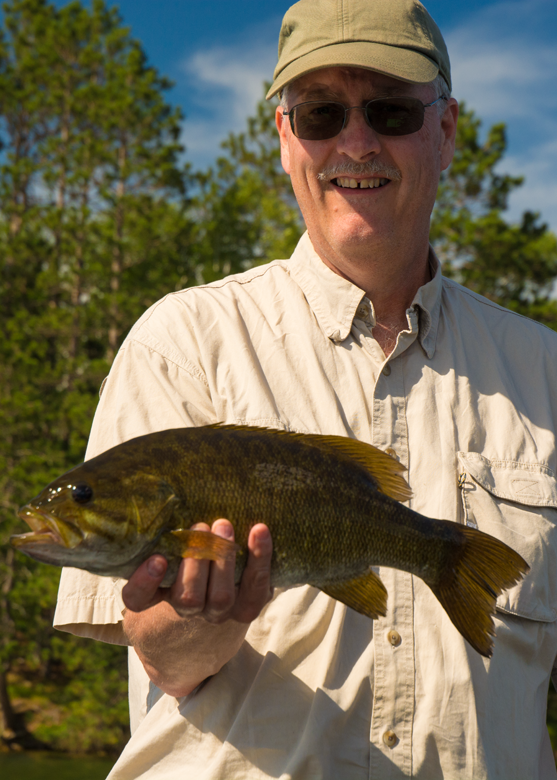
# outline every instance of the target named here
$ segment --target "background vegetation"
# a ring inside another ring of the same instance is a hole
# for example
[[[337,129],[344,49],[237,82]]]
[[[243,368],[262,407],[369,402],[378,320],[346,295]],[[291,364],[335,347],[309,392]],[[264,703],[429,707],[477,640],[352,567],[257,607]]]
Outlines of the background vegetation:
[[[261,101],[244,134],[230,135],[214,168],[197,173],[183,166],[179,141],[182,116],[164,97],[170,84],[150,66],[141,45],[130,37],[116,10],[96,0],[87,8],[75,1],[58,10],[46,0],[10,0],[5,3],[0,46],[0,329],[0,655],[0,704],[3,720],[2,743],[14,749],[44,747],[75,752],[118,753],[128,736],[125,650],[55,632],[51,628],[59,571],[14,554],[6,539],[23,528],[15,510],[56,476],[82,459],[100,384],[130,326],[146,307],[170,290],[212,280],[291,252],[304,228],[287,179],[280,167],[278,141],[273,124],[274,106]],[[504,219],[509,194],[522,180],[501,173],[499,165],[506,151],[505,126],[497,125],[484,132],[472,109],[463,107],[455,161],[442,181],[431,234],[447,274],[500,303],[557,329],[557,308],[552,292],[557,273],[557,240],[536,214],[525,212],[517,225]],[[557,707],[551,699],[550,731],[557,738]]]

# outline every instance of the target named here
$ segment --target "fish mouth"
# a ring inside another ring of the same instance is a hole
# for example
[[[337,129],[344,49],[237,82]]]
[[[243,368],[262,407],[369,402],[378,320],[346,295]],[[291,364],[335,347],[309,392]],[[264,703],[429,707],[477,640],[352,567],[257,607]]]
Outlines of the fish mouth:
[[[18,516],[27,522],[32,531],[27,533],[12,536],[10,542],[16,547],[24,547],[30,545],[55,545],[67,548],[75,548],[83,539],[83,532],[78,528],[63,520],[56,518],[43,510],[29,504],[22,507],[18,512]]]

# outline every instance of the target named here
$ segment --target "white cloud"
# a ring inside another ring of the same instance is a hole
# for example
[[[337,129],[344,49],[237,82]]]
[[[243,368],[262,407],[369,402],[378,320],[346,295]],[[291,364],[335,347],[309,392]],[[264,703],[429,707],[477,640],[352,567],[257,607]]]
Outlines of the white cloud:
[[[511,196],[509,216],[518,220],[522,211],[528,209],[541,212],[542,218],[557,230],[557,122],[557,93],[554,82],[557,71],[557,52],[553,38],[557,23],[557,4],[552,0],[514,0],[495,4],[482,10],[446,36],[452,64],[454,95],[473,108],[486,125],[502,121],[506,123],[509,152],[500,165],[501,171],[525,176],[525,184]]]
[[[253,114],[256,104],[263,96],[263,81],[271,80],[276,60],[276,33],[278,22],[250,30],[249,36],[228,46],[217,46],[195,53],[184,62],[183,71],[193,91],[193,101],[197,108],[196,117],[185,122],[183,140],[187,150],[186,157],[194,162],[194,166],[201,167],[213,161],[220,151],[220,143],[230,131],[237,132],[245,128],[247,117]]]
[[[454,94],[475,110],[486,126],[496,122],[506,122],[508,131],[509,151],[501,163],[501,171],[526,177],[526,183],[511,196],[509,217],[517,220],[524,209],[540,211],[543,219],[557,232],[557,120],[557,92],[554,81],[557,70],[557,50],[554,39],[557,22],[557,2],[553,0],[506,0],[488,6],[470,15],[466,22],[445,33],[452,63]],[[184,62],[183,70],[195,109],[185,123],[183,139],[187,149],[186,157],[201,168],[211,163],[220,152],[220,143],[230,131],[241,131],[262,95],[262,82],[271,78],[276,59],[276,36],[280,20],[274,18],[264,25],[246,30],[243,37],[226,46],[220,45],[194,53]]]
[[[226,97],[227,101],[228,116],[234,126],[245,119],[247,106],[253,107],[262,96],[262,81],[272,73],[276,56],[274,51],[262,45],[248,50],[238,46],[218,47],[194,54],[185,65],[185,71],[203,87],[203,92],[208,89],[212,93],[222,92],[222,97]],[[208,107],[214,107],[212,95],[204,94],[198,98],[198,102],[203,103]]]
[[[529,150],[528,158],[510,156],[506,158],[505,169],[510,172],[525,175],[526,183],[511,195],[510,202],[509,216],[513,219],[518,220],[523,212],[527,210],[540,212],[542,220],[550,224],[552,229],[557,233],[557,137],[546,143]]]

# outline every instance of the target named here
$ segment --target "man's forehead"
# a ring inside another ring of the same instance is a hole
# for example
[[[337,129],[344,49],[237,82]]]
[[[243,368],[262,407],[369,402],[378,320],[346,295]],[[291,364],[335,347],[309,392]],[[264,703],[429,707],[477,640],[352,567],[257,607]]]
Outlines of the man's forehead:
[[[331,67],[307,74],[291,83],[288,87],[289,94],[296,98],[313,99],[340,97],[345,90],[355,84],[369,92],[372,97],[376,92],[386,96],[395,95],[412,95],[420,85],[411,84],[367,69],[342,67]]]

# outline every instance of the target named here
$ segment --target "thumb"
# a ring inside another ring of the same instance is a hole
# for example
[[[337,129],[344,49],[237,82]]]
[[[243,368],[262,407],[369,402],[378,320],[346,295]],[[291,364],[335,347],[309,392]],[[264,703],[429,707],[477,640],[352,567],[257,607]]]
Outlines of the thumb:
[[[162,600],[163,594],[159,592],[160,584],[164,578],[168,565],[166,559],[160,555],[153,555],[141,564],[123,588],[122,597],[126,608],[134,612],[142,612]]]

